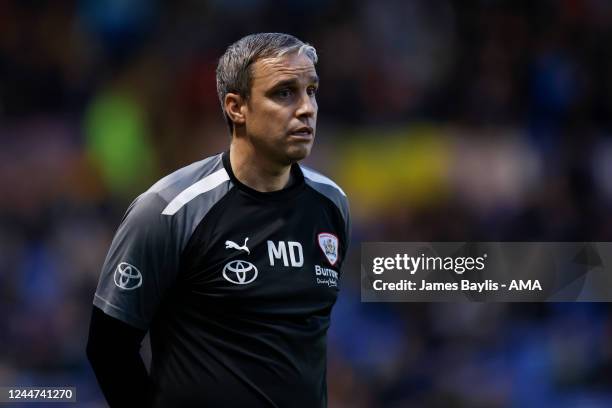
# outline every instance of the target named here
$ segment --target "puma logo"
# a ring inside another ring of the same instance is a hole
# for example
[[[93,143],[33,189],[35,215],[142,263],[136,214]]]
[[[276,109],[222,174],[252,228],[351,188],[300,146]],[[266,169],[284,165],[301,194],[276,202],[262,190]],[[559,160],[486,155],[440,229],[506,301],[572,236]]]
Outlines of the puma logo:
[[[249,254],[250,256],[250,252],[249,248],[246,245],[249,238],[247,237],[244,242],[243,246],[239,246],[234,242],[230,240],[226,240],[225,245],[225,249],[230,249],[243,250]]]

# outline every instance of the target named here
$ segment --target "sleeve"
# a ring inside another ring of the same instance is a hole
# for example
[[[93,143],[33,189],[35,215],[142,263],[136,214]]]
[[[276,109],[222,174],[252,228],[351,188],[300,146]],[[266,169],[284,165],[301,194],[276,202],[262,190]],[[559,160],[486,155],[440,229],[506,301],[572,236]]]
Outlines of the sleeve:
[[[145,193],[137,198],[128,209],[115,235],[103,266],[93,303],[108,315],[140,329],[147,329],[164,295],[176,280],[180,255],[180,247],[172,223],[172,217],[161,213],[167,202],[154,193]]]
[[[350,210],[349,204],[346,198],[343,200],[344,208],[343,212],[345,217],[343,217],[345,225],[345,241],[342,250],[342,265],[344,265],[348,251],[351,241],[351,236],[352,230]]]
[[[101,389],[110,407],[149,406],[154,387],[147,373],[145,365],[139,352],[141,344],[146,332],[126,324],[106,314],[94,305],[92,313],[86,352]]]

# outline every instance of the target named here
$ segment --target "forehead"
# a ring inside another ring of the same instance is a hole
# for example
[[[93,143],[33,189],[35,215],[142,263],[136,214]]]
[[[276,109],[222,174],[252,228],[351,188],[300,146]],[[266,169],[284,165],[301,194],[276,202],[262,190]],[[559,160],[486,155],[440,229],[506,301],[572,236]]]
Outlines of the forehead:
[[[256,61],[252,66],[252,87],[268,87],[280,82],[290,80],[307,81],[316,80],[317,76],[315,68],[311,60],[303,54],[293,53],[279,57],[264,58]]]

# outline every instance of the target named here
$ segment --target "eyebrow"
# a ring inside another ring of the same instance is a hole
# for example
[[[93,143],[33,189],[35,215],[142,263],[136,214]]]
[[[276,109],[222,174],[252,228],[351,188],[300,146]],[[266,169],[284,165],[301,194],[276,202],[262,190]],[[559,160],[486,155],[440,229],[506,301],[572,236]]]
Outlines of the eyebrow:
[[[278,82],[271,86],[271,89],[275,89],[280,87],[293,85],[297,82],[296,78],[292,78],[290,79],[282,80]],[[309,77],[309,83],[314,83],[318,85],[319,83],[319,77],[315,75],[313,75]]]

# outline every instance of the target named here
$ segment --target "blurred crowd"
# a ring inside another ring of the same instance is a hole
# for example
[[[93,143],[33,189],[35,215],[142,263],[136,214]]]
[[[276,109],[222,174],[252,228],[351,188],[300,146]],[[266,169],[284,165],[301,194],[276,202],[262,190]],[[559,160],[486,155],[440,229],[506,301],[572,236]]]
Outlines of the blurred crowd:
[[[367,241],[606,241],[612,237],[612,47],[612,3],[602,0],[521,1],[381,0],[348,1],[194,0],[167,2],[148,0],[0,0],[0,314],[0,385],[74,385],[80,405],[104,406],[84,352],[92,299],[103,259],[122,215],[132,199],[164,174],[227,148],[229,137],[216,94],[214,73],[217,59],[229,44],[249,33],[265,31],[290,32],[319,50],[319,120],[316,145],[307,163],[334,178],[348,194],[354,219],[351,253],[329,335],[329,407],[599,407],[612,406],[612,310],[607,304],[585,303],[499,304],[380,304],[359,302],[359,243]]]

